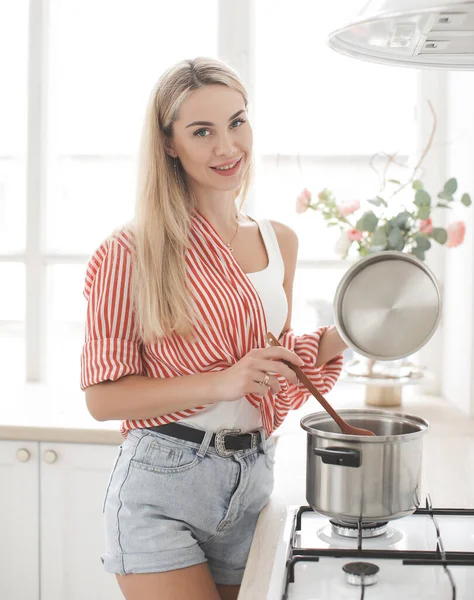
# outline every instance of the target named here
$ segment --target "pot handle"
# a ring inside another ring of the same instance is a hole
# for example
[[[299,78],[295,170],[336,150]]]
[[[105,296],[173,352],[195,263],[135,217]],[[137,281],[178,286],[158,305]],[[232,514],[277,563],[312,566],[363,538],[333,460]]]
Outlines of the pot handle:
[[[352,467],[360,467],[361,462],[360,455],[360,451],[344,447],[329,447],[327,448],[314,448],[314,454],[321,457],[323,463]]]

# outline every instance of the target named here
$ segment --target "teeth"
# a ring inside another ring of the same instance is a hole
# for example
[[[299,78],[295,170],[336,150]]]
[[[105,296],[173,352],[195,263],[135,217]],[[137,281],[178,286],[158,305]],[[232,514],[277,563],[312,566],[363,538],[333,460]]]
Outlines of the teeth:
[[[223,167],[215,167],[215,169],[220,170],[228,170],[234,168],[238,161],[238,159],[236,162],[231,165]]]

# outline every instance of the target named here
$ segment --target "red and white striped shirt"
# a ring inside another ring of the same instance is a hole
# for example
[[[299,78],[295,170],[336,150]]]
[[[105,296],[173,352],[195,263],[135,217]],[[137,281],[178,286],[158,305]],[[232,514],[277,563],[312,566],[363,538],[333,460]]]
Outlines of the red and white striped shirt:
[[[85,340],[81,356],[81,389],[106,380],[116,381],[121,377],[131,374],[161,378],[220,371],[233,365],[252,349],[266,347],[265,335],[267,331],[265,312],[259,295],[231,252],[205,217],[195,210],[191,222],[189,236],[191,246],[186,252],[187,276],[200,319],[196,326],[196,340],[188,341],[178,334],[172,334],[152,344],[144,344],[138,333],[137,320],[131,306],[131,278],[133,242],[133,230],[127,227],[103,242],[90,258],[87,268],[84,295],[88,302],[87,309]],[[279,338],[280,343],[298,354],[305,363],[303,367],[306,374],[322,393],[326,393],[332,388],[340,374],[342,365],[342,354],[319,368],[315,367],[320,339],[327,327],[322,327],[315,332],[298,336],[290,329]],[[270,392],[262,398],[253,394],[244,396],[252,405],[260,408],[263,426],[269,436],[282,423],[289,410],[299,408],[311,395],[302,384],[291,384],[283,376],[277,376],[281,387],[277,395]],[[163,415],[140,420],[123,420],[120,432],[125,438],[129,429],[150,427],[178,421],[202,410],[204,405]]]

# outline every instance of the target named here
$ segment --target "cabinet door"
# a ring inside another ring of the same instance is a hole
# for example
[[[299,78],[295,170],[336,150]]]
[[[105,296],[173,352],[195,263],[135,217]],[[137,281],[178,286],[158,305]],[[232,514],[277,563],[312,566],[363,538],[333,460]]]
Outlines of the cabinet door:
[[[39,600],[39,536],[38,459],[39,444],[34,442],[0,441],[0,598],[7,600]]]
[[[114,460],[118,452],[118,446],[58,443],[40,443],[40,465],[41,581],[41,597],[50,600],[123,600],[115,576],[104,571],[100,556],[104,551],[104,532],[102,514],[103,499]]]

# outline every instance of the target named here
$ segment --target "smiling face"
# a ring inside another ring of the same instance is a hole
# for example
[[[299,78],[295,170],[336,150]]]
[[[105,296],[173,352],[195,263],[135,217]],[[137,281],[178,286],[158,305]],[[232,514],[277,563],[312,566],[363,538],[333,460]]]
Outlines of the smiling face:
[[[240,187],[251,158],[253,141],[252,131],[245,107],[244,99],[240,93],[224,85],[215,84],[204,86],[192,92],[180,107],[178,119],[173,122],[173,137],[168,140],[167,150],[170,155],[178,157],[187,176],[191,186],[203,190],[230,192]]]

